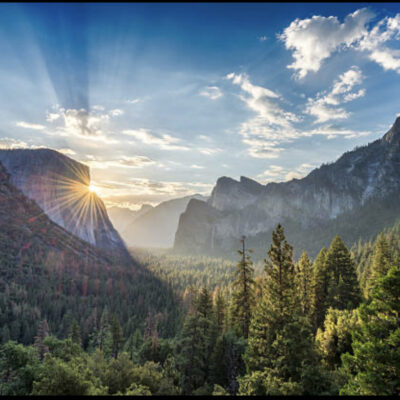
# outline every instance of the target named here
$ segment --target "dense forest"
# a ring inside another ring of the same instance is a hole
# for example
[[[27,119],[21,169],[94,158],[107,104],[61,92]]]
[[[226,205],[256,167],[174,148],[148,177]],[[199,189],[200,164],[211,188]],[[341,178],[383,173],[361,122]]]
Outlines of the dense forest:
[[[48,303],[48,313],[38,310],[46,304],[46,290],[24,289],[23,282],[12,283],[5,278],[6,258],[2,252],[2,290],[0,296],[1,323],[0,376],[0,395],[91,395],[172,395],[180,394],[203,395],[387,395],[400,393],[400,222],[379,234],[375,240],[357,244],[349,250],[339,236],[334,237],[328,249],[323,247],[313,261],[305,251],[295,261],[292,247],[286,240],[283,227],[279,224],[272,234],[272,242],[266,250],[264,263],[253,264],[245,241],[236,262],[205,258],[141,255],[137,257],[172,296],[161,299],[165,303],[164,312],[149,312],[155,294],[148,293],[124,273],[115,271],[115,279],[127,298],[131,289],[142,293],[142,307],[148,312],[140,318],[121,301],[112,293],[112,301],[96,305],[86,300],[84,307],[93,312],[87,319],[88,311],[81,311],[82,282],[75,282],[70,288],[71,295],[79,292],[74,307],[69,307],[72,296],[58,303],[59,309]],[[46,320],[37,317],[45,315],[60,315],[68,312],[68,318]],[[99,282],[105,293],[110,290],[100,277]],[[90,298],[93,282],[88,282],[86,288]]]

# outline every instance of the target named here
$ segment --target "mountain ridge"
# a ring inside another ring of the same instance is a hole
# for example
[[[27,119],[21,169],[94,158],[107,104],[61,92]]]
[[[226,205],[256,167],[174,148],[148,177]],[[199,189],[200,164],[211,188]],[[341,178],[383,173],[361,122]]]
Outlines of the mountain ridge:
[[[267,232],[279,222],[285,224],[285,221],[297,221],[292,224],[294,230],[309,230],[332,221],[342,215],[377,200],[384,199],[400,187],[400,118],[397,118],[390,130],[380,139],[342,154],[335,162],[322,165],[312,171],[302,179],[295,179],[285,182],[273,182],[263,185],[248,178],[241,177],[239,181],[226,177],[219,178],[208,201],[207,218],[202,207],[201,214],[203,219],[202,223],[196,223],[194,216],[199,210],[199,204],[189,203],[179,222],[173,249],[177,252],[200,254],[233,252],[239,238],[243,235],[254,238]],[[200,244],[198,237],[204,238]],[[207,227],[204,220],[208,221]],[[295,232],[289,232],[289,236]]]

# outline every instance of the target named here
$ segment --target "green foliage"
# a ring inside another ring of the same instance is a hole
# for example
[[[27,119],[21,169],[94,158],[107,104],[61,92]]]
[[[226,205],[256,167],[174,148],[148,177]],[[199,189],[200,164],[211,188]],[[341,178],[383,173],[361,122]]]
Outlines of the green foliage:
[[[319,361],[313,346],[313,340],[311,328],[307,318],[303,316],[295,283],[295,271],[292,256],[292,247],[286,242],[282,226],[278,225],[272,236],[273,242],[268,254],[271,261],[266,260],[266,275],[262,298],[256,306],[251,325],[247,349],[245,356],[247,375],[240,379],[240,394],[257,394],[261,395],[274,394],[313,394],[311,382],[320,378],[316,373],[312,380],[310,375],[304,378],[304,370],[310,371]]]
[[[339,236],[337,235],[332,241],[327,254],[326,263],[328,274],[330,280],[328,288],[328,305],[337,309],[352,309],[358,306],[361,299],[361,295],[357,278],[355,266],[350,254],[350,253]]]
[[[254,278],[253,280],[254,270],[250,257],[246,252],[244,238],[242,239],[243,245],[243,250],[238,252],[242,259],[237,265],[235,272],[235,280],[232,285],[233,289],[231,303],[231,316],[233,324],[237,327],[238,331],[243,337],[247,338],[249,330],[251,316],[255,301],[254,294]]]
[[[106,389],[101,384],[100,380],[96,378],[88,367],[85,357],[77,357],[67,362],[55,357],[50,354],[46,354],[41,373],[37,381],[33,382],[33,395],[54,395],[58,396],[65,395],[95,395],[106,394]]]
[[[328,252],[326,248],[322,248],[313,264],[312,291],[311,307],[312,309],[312,319],[315,330],[323,325],[323,324],[328,306],[328,296],[329,280],[329,276],[326,263],[327,257]]]
[[[11,341],[0,347],[0,395],[5,396],[24,395],[29,394],[32,390],[33,381],[35,380],[40,373],[42,367],[40,363],[37,350],[31,346],[24,347],[22,344],[18,344]]]
[[[353,355],[347,353],[342,356],[343,368],[349,380],[340,393],[346,395],[400,395],[400,327],[399,323],[400,307],[400,266],[396,265],[390,268],[386,276],[379,278],[376,287],[371,291],[371,303],[361,305],[360,310],[361,326],[354,331],[354,337],[352,345]]]
[[[301,256],[296,266],[296,284],[299,295],[299,299],[301,306],[302,311],[304,315],[310,315],[312,307],[312,298],[313,290],[312,292],[313,265],[306,252],[304,251]]]
[[[323,329],[318,329],[316,336],[316,344],[322,355],[325,365],[332,370],[341,366],[341,355],[352,350],[352,331],[358,327],[359,323],[358,310],[337,310],[329,308],[325,320]]]

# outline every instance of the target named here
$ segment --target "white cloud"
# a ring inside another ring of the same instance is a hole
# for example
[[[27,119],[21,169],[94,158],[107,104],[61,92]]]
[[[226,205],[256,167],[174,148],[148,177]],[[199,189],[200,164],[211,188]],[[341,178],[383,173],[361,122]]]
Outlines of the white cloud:
[[[278,36],[285,44],[286,49],[293,51],[294,62],[287,67],[295,70],[297,78],[304,78],[310,71],[315,72],[319,70],[323,60],[327,59],[334,52],[343,48],[349,48],[368,34],[367,23],[375,16],[372,12],[364,8],[347,15],[343,23],[340,23],[337,17],[331,16],[328,17],[318,16],[302,20],[296,19]]]
[[[25,121],[21,121],[16,123],[16,126],[28,129],[39,130],[44,130],[45,128],[45,126],[39,124],[24,122]]]
[[[134,99],[126,100],[127,103],[132,104],[136,104],[140,102],[141,100],[140,98],[136,98]]]
[[[117,116],[123,115],[124,113],[124,111],[120,109],[112,109],[114,110],[110,110],[109,114],[114,117]]]
[[[322,135],[327,136],[328,139],[332,139],[342,135],[346,139],[351,139],[363,136],[367,136],[372,132],[368,131],[356,131],[349,129],[344,128],[336,127],[332,125],[326,125],[314,129],[309,131],[305,131],[304,134],[305,136]]]
[[[267,36],[261,36],[260,38],[259,36],[259,41],[262,42],[266,41],[268,39]]]
[[[52,112],[47,114],[47,120],[50,124],[45,133],[53,136],[76,137],[81,139],[109,144],[114,144],[119,142],[116,139],[109,137],[108,126],[111,118],[115,116],[102,109],[98,106],[90,112],[85,109],[66,109],[55,105]]]
[[[241,94],[240,98],[256,115],[245,122],[241,125],[239,133],[243,137],[242,142],[249,146],[248,152],[252,157],[259,158],[276,158],[283,149],[276,147],[278,143],[285,141],[289,141],[299,136],[299,132],[293,127],[292,123],[301,121],[295,114],[285,111],[278,102],[282,99],[279,95],[272,90],[252,84],[246,74],[241,74],[229,73],[225,79],[232,80],[233,84],[238,85],[247,96]]]
[[[257,176],[258,178],[262,179],[265,183],[269,182],[288,181],[294,179],[299,179],[307,175],[314,167],[316,166],[308,163],[304,163],[299,166],[293,170],[288,170],[290,169],[277,165],[270,165],[269,168],[262,173]]]
[[[201,92],[200,93],[201,96],[204,96],[210,98],[211,100],[215,100],[221,97],[222,95],[222,93],[219,87],[215,86],[208,86]]]
[[[315,72],[319,70],[324,60],[328,58],[336,51],[351,48],[358,51],[367,53],[368,58],[381,66],[384,70],[393,70],[400,74],[400,50],[393,49],[383,45],[387,42],[400,39],[400,13],[393,17],[386,17],[377,22],[373,27],[369,28],[368,24],[375,15],[365,8],[348,15],[342,24],[333,16],[327,17],[317,16],[307,19],[295,19],[278,37],[285,43],[285,47],[293,52],[294,62],[287,67],[295,70],[297,78],[304,78],[310,71]]]
[[[204,169],[204,166],[196,165],[197,164],[194,164],[190,165],[190,168],[195,169]]]
[[[206,155],[212,155],[218,153],[222,151],[222,149],[218,148],[213,148],[201,147],[203,148],[198,148],[198,151],[203,154]]]
[[[112,160],[100,159],[92,156],[84,163],[92,168],[99,169],[106,169],[110,167],[123,168],[141,168],[145,166],[149,166],[154,164],[156,162],[145,156],[122,156],[121,158]]]
[[[66,155],[71,156],[76,155],[76,152],[69,148],[63,148],[59,149],[55,149],[59,152]]]
[[[365,89],[361,89],[356,92],[352,92],[354,86],[362,83],[363,77],[361,70],[358,67],[354,66],[347,71],[339,76],[339,78],[334,82],[332,90],[329,92],[325,91],[318,93],[315,99],[309,98],[306,107],[306,113],[316,117],[316,123],[322,123],[331,120],[347,119],[351,114],[338,105],[354,100],[365,95]]]
[[[183,145],[179,144],[182,141],[178,138],[173,137],[167,134],[163,134],[159,136],[153,134],[145,129],[141,128],[136,130],[123,130],[122,133],[126,135],[131,136],[143,143],[149,145],[153,145],[157,146],[162,149],[167,150],[189,150],[189,148]]]

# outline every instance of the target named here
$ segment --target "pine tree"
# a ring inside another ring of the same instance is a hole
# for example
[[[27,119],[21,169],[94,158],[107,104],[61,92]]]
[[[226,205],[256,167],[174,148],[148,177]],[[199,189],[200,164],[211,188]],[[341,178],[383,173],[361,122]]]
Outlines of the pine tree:
[[[312,286],[313,268],[312,263],[308,256],[304,250],[296,266],[296,282],[300,300],[302,310],[304,315],[309,315],[311,311],[312,293]]]
[[[218,332],[219,334],[223,332],[226,314],[226,304],[225,299],[222,292],[218,287],[214,292],[214,305],[216,321]]]
[[[112,357],[117,358],[119,353],[120,348],[123,341],[123,335],[122,328],[120,324],[119,320],[116,314],[113,314],[112,319],[111,325],[112,345]]]
[[[373,254],[372,263],[369,268],[367,281],[366,286],[366,290],[368,296],[370,291],[375,287],[378,281],[381,277],[385,276],[393,262],[394,261],[391,253],[389,244],[383,233],[380,233],[377,238],[374,248]]]
[[[200,338],[201,340],[201,347],[203,362],[202,361],[204,372],[204,383],[208,382],[209,374],[209,362],[217,337],[217,328],[215,318],[213,311],[213,306],[211,294],[207,288],[201,288],[197,301],[197,311],[199,326],[202,333]]]
[[[197,310],[193,310],[193,312],[188,314],[185,320],[176,349],[178,354],[177,363],[181,378],[180,386],[182,390],[182,394],[189,395],[197,388],[203,384],[204,380],[204,367],[203,362],[201,337],[202,333],[200,327]]]
[[[48,352],[49,350],[47,346],[43,344],[44,339],[49,336],[49,328],[48,324],[46,320],[42,320],[39,326],[38,332],[36,337],[35,338],[34,345],[38,350],[39,356],[41,360],[44,358],[44,354]]]
[[[313,393],[313,386],[318,379],[317,364],[318,360],[313,345],[312,331],[307,318],[303,317],[295,282],[295,272],[292,247],[286,242],[282,226],[279,223],[272,235],[273,242],[268,254],[271,261],[265,260],[265,266],[266,276],[262,299],[256,305],[249,332],[248,345],[245,356],[247,375],[240,379],[240,389],[239,394],[253,395],[288,394],[308,394]]]
[[[80,328],[78,323],[74,318],[71,324],[69,336],[73,342],[78,344],[80,346],[82,345],[81,340],[81,333]]]
[[[327,254],[328,252],[326,248],[322,248],[314,262],[313,267],[313,271],[312,286],[313,290],[312,297],[312,319],[315,330],[323,325],[326,313],[328,306],[328,297],[329,277],[326,264]]]
[[[371,292],[371,302],[360,306],[361,327],[353,332],[353,355],[347,353],[342,356],[343,368],[349,380],[340,393],[346,395],[400,395],[400,326],[399,322],[400,308],[400,267],[397,265],[390,268],[386,276],[379,279],[375,287]]]
[[[245,243],[245,237],[244,235],[242,239],[243,249],[237,252],[243,257],[237,265],[235,273],[235,280],[233,283],[234,290],[232,294],[231,315],[233,324],[238,327],[239,330],[243,337],[247,338],[249,329],[251,316],[255,301],[254,296],[254,269],[250,257],[246,252]]]
[[[337,309],[352,309],[357,307],[361,299],[361,295],[356,273],[355,266],[349,251],[339,236],[337,235],[333,240],[328,251],[326,263],[331,285],[328,289],[328,305]]]

